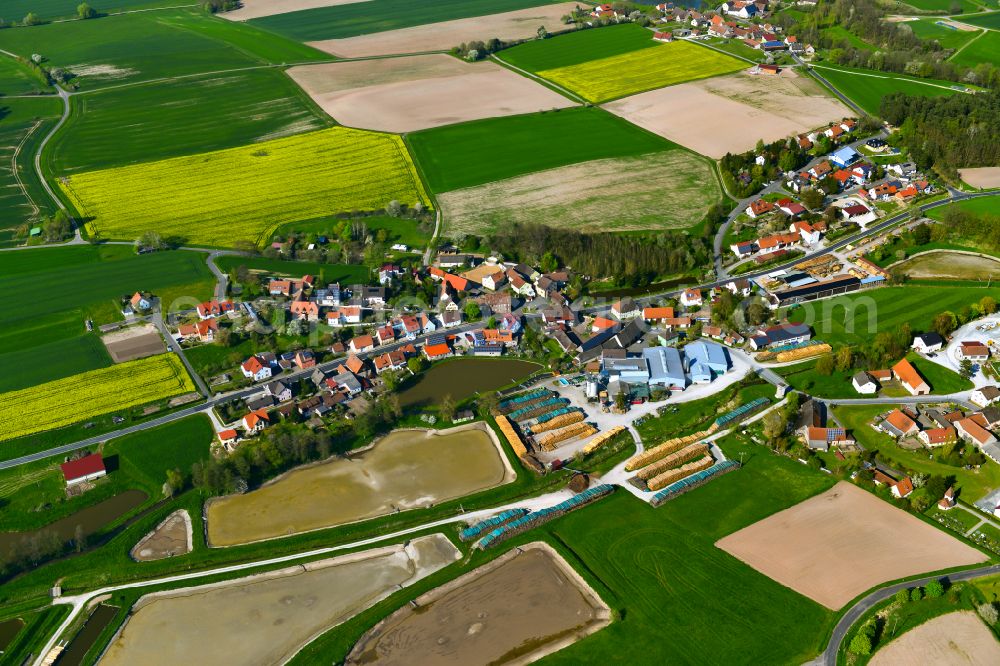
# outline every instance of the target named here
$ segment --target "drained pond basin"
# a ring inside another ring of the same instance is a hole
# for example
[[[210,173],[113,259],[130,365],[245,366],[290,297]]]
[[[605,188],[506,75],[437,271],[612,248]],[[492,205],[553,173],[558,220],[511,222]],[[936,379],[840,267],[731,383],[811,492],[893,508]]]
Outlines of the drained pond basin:
[[[514,480],[514,474],[493,432],[482,422],[441,431],[416,429],[396,430],[367,449],[347,459],[341,458],[296,469],[249,493],[229,496],[210,501],[206,507],[208,538],[212,546],[236,545],[345,524],[413,508],[424,507],[493,487]]]
[[[438,405],[444,396],[449,395],[457,402],[484,391],[491,391],[523,380],[542,368],[537,363],[515,359],[461,358],[442,362],[432,367],[418,378],[417,382],[400,393],[400,404],[404,407],[416,407]]]
[[[345,661],[346,666],[369,664],[409,666],[421,664],[468,666],[507,663],[527,663],[564,647],[606,626],[610,620],[610,610],[572,568],[546,544],[535,542],[509,552],[496,560],[418,598],[386,618],[363,636]]]
[[[461,554],[443,534],[432,534],[401,545],[370,550],[231,581],[147,595],[136,603],[131,615],[100,662],[102,666],[176,666],[180,664],[218,664],[263,665],[282,664],[319,635],[397,591],[454,562]]]

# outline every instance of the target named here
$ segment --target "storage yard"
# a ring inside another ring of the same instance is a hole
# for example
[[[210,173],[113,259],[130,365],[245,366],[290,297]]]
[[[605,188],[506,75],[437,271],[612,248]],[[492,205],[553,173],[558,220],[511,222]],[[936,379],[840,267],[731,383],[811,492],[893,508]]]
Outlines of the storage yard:
[[[838,610],[859,594],[881,583],[922,573],[982,562],[988,558],[984,554],[853,484],[841,482],[828,491],[723,538],[716,545],[770,577],[831,609]]]
[[[150,594],[138,601],[130,617],[100,662],[109,665],[143,664],[148,666],[186,664],[282,664],[313,638],[395,592],[458,560],[460,552],[440,533],[412,540],[407,546],[397,545],[296,566],[275,572],[205,586]]]
[[[409,429],[394,431],[371,447],[347,459],[339,458],[294,470],[249,493],[224,497],[209,502],[206,507],[208,538],[212,546],[230,546],[335,526],[409,509],[424,507],[513,481],[515,475],[492,432],[480,422],[443,431]]]
[[[610,610],[579,575],[548,545],[535,542],[511,551],[496,560],[420,597],[388,617],[363,636],[348,656],[345,664],[414,664],[527,663],[575,642],[610,623]]]

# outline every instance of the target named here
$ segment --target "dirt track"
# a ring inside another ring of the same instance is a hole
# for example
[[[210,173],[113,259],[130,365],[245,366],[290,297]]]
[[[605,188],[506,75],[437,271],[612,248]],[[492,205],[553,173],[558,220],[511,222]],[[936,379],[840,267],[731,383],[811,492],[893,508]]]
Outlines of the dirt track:
[[[544,25],[549,32],[565,29],[560,19],[574,9],[578,4],[571,2],[544,6],[484,16],[460,19],[347,38],[310,42],[311,46],[340,57],[365,57],[377,55],[414,53],[447,50],[462,43],[477,40],[485,41],[494,37],[506,40],[521,39],[535,36],[538,27]]]
[[[721,539],[716,545],[773,579],[836,611],[859,594],[881,583],[922,573],[986,561],[984,554],[868,492],[847,482],[841,482],[829,490]]]
[[[968,611],[950,613],[935,618],[907,632],[876,652],[869,662],[870,666],[895,666],[901,664],[932,664],[936,666],[988,666],[1000,663],[1000,643],[974,612]]]
[[[837,100],[828,96],[810,79],[800,77],[792,70],[784,70],[780,76],[750,75],[745,72],[677,85],[636,95],[607,104],[604,108],[648,130],[697,152],[715,158],[720,158],[728,152],[736,153],[752,149],[759,139],[769,142],[809,130],[851,115],[849,110]]]
[[[532,81],[491,62],[467,63],[442,54],[294,67],[287,72],[325,111],[343,125],[359,128],[395,132],[406,132],[483,118],[522,114],[575,105],[572,101]]]

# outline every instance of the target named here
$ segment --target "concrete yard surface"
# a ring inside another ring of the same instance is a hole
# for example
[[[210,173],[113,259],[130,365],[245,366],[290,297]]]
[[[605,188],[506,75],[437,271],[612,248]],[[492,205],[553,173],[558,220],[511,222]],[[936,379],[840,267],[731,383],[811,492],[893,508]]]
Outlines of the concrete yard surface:
[[[839,609],[861,593],[885,582],[919,574],[987,561],[986,555],[855,485],[842,481],[829,490],[723,538],[716,545],[764,574],[833,610]]]
[[[1000,664],[1000,643],[977,615],[970,611],[949,613],[932,619],[901,635],[876,652],[869,662],[870,666],[894,666],[902,664],[932,664],[936,666],[987,666]]]
[[[572,12],[577,3],[561,3],[483,16],[459,19],[352,37],[311,42],[309,45],[339,57],[356,58],[392,54],[405,54],[447,50],[463,43],[477,40],[486,41],[494,37],[504,40],[515,40],[535,37],[539,27],[543,26],[552,33],[565,28],[560,18]],[[497,3],[497,9],[502,8],[502,3]]]
[[[346,665],[377,664],[409,666],[419,664],[469,666],[493,664],[525,664],[564,647],[610,623],[610,610],[575,571],[547,544],[534,542],[508,552],[496,560],[416,599],[412,606],[405,606],[388,617],[363,636],[345,661]]]
[[[106,665],[175,666],[179,664],[231,664],[268,666],[283,663],[319,635],[397,591],[437,571],[461,557],[459,552],[443,534],[434,534],[412,540],[407,546],[395,545],[291,567],[279,571],[197,587],[153,593],[141,598],[100,663]]]
[[[342,124],[350,127],[393,132],[407,132],[484,118],[516,115],[576,105],[572,101],[534,82],[492,62],[468,63],[444,54],[427,55],[298,66],[287,72],[313,99],[322,109]]]

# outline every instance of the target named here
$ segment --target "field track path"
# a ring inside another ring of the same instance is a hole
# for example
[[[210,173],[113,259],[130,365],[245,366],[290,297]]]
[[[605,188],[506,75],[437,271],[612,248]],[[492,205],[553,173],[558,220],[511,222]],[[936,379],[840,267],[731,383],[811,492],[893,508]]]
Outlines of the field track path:
[[[554,83],[535,74],[511,64],[499,58],[494,54],[490,54],[489,58],[501,66],[507,68],[535,81],[545,86],[553,89],[572,100],[582,104],[588,104],[586,100],[565,88]]]
[[[955,51],[952,55],[947,58],[947,61],[951,61],[960,53],[970,45],[974,42],[978,40],[989,32],[986,30],[980,30],[976,37],[970,40]]]

